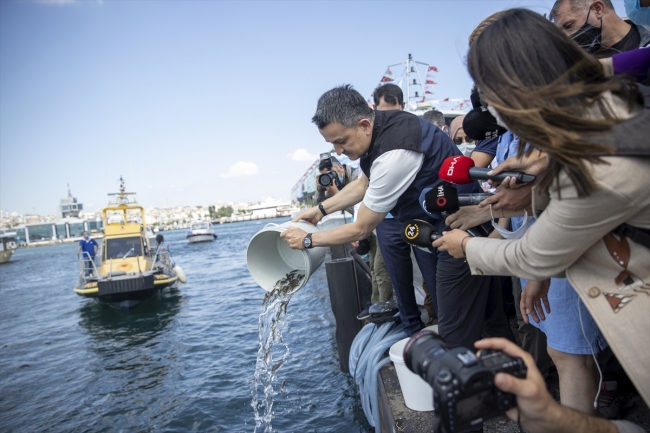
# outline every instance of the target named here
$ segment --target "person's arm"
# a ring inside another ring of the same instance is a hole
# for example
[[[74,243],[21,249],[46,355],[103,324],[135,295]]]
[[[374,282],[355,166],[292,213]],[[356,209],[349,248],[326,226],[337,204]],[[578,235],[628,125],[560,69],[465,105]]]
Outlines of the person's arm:
[[[80,244],[77,251],[77,256],[79,256],[82,250],[82,248]]]
[[[488,221],[492,218],[489,207],[469,206],[463,206],[455,213],[447,217],[445,224],[455,229],[466,230]],[[521,216],[525,216],[525,210],[511,211],[502,209],[497,211],[493,209],[494,218],[507,218]]]
[[[359,203],[363,198],[369,183],[368,178],[361,175],[358,179],[350,183],[346,187],[333,197],[331,197],[321,203],[327,214],[330,214],[336,211],[341,210]],[[313,224],[317,224],[324,216],[318,207],[311,207],[291,220],[294,222],[305,220]]]
[[[473,274],[500,275],[513,275],[537,281],[559,275],[609,232],[650,206],[650,197],[635,185],[646,185],[650,183],[647,161],[633,158],[608,157],[605,164],[589,166],[594,170],[594,178],[603,180],[597,182],[597,189],[587,198],[578,198],[575,189],[566,175],[560,175],[561,199],[553,198],[534,225],[529,228],[523,238],[515,240],[496,240],[481,238],[472,238],[464,241],[465,255],[461,247],[461,239],[467,236],[466,232],[454,229],[432,244],[458,258],[466,257]]]
[[[370,234],[386,216],[387,212],[378,213],[368,209],[362,202],[357,217],[353,223],[345,224],[323,232],[317,232],[312,235],[312,247],[319,247],[337,245],[361,240],[367,238]],[[307,233],[296,227],[290,227],[285,230],[280,235],[289,245],[292,249],[304,249],[302,242]],[[347,188],[338,193],[342,194]]]
[[[479,151],[474,150],[471,154],[471,158],[474,162],[476,167],[487,168],[490,164],[494,158],[494,155],[493,155]]]
[[[557,403],[548,392],[545,382],[531,355],[523,350],[513,343],[503,338],[490,338],[477,341],[475,347],[483,350],[487,349],[500,350],[511,356],[522,358],[527,368],[527,376],[523,380],[505,373],[496,374],[494,380],[496,387],[503,391],[515,394],[517,401],[517,407],[506,412],[507,416],[513,420],[519,420],[523,426],[532,433],[618,433],[617,426],[610,421],[587,415]]]
[[[371,171],[371,180],[363,175],[342,190],[335,196],[323,202],[326,212],[330,213],[331,209],[338,210],[347,207],[337,208],[346,200],[336,200],[340,197],[351,195],[356,198],[359,193],[355,184],[362,182],[365,187],[362,194],[363,202],[360,207],[356,220],[352,223],[312,235],[312,246],[327,246],[341,244],[363,239],[383,220],[388,212],[393,209],[400,197],[411,184],[419,171],[424,160],[424,155],[417,152],[399,149],[384,153],[374,161]],[[289,244],[292,249],[302,249],[302,241],[306,235],[304,231],[295,227],[290,227],[280,234]],[[316,208],[317,214],[310,214],[311,220],[303,216],[306,212],[293,220],[303,219],[313,222],[313,220],[319,221],[322,217],[320,210]],[[349,189],[355,191],[350,194]]]

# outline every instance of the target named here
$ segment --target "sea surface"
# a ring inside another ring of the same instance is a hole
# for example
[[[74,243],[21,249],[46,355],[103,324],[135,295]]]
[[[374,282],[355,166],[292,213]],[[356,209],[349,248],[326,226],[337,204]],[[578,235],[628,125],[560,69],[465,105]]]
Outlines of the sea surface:
[[[78,296],[72,291],[78,277],[75,244],[62,244],[17,250],[9,262],[0,266],[0,432],[253,432],[255,427],[252,388],[258,345],[258,321],[265,293],[254,281],[247,270],[245,255],[248,240],[268,222],[282,223],[287,218],[216,225],[218,241],[191,245],[185,241],[185,231],[163,231],[174,258],[187,274],[188,282],[175,289],[166,289],[161,295],[132,310],[116,310]],[[357,401],[352,379],[339,370],[335,338],[335,322],[331,309],[324,267],[320,267],[305,287],[293,296],[287,310],[287,327],[282,336],[289,347],[288,359],[277,372],[278,394],[274,397],[272,427],[276,432],[361,432],[368,425]]]

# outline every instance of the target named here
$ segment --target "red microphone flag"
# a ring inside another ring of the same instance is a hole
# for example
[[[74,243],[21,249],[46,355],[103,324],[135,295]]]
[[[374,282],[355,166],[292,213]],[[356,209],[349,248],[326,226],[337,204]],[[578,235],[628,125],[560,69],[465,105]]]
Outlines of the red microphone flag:
[[[469,178],[469,170],[475,165],[473,160],[465,156],[459,155],[445,159],[441,165],[438,177],[444,181],[459,185],[471,183],[475,181]]]

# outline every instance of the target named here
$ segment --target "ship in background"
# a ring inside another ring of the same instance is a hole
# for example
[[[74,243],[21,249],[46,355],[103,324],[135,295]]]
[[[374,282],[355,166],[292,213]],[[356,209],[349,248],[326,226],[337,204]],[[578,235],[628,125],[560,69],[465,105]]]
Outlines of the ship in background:
[[[429,110],[437,110],[443,113],[448,128],[455,118],[466,114],[471,108],[471,100],[464,98],[453,98],[447,97],[440,99],[433,99],[434,89],[437,84],[435,75],[438,71],[438,67],[425,63],[416,61],[410,53],[406,61],[394,64],[388,66],[386,71],[375,88],[387,84],[394,84],[400,87],[404,94],[405,110],[421,117]],[[291,203],[298,203],[303,206],[315,206],[316,184],[316,178],[318,174],[319,159],[316,159],[291,189]],[[342,163],[358,167],[358,161],[351,161],[344,156],[335,155],[334,150],[327,150]],[[370,106],[374,108],[374,89],[367,101]]]

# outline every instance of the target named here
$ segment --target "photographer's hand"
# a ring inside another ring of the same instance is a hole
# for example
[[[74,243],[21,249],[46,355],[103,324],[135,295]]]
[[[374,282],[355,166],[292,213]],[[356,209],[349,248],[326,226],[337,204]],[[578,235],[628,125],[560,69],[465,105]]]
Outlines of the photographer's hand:
[[[521,357],[527,367],[527,375],[525,379],[520,379],[505,373],[497,373],[494,380],[496,387],[503,391],[514,394],[517,399],[517,407],[505,412],[509,418],[517,422],[518,418],[522,425],[532,433],[618,433],[616,426],[607,420],[592,417],[557,403],[548,392],[545,382],[531,355],[523,350],[513,343],[503,338],[490,338],[475,342],[475,348],[480,349],[489,349],[500,350],[511,356]]]
[[[533,319],[536,323],[546,319],[542,305],[543,301],[547,315],[551,313],[551,307],[547,297],[550,285],[550,279],[538,282],[536,281],[528,281],[521,294],[520,307],[524,321],[529,324],[528,315],[531,315]]]
[[[329,186],[326,187],[326,190],[329,196],[329,197],[333,197],[335,195],[340,191],[337,185],[336,186],[336,182],[332,182]]]

